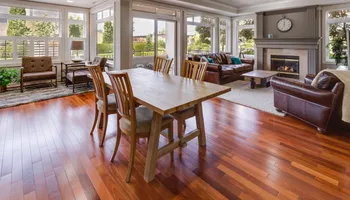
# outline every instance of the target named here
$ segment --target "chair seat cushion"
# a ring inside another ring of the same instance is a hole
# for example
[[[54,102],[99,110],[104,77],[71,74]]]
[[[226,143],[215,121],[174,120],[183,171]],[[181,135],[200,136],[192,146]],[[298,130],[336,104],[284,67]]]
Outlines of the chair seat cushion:
[[[52,71],[48,71],[46,72],[41,72],[25,73],[23,75],[23,80],[26,81],[30,81],[43,80],[56,79],[56,73]]]
[[[87,70],[78,70],[74,72],[74,81],[77,82],[86,82],[91,80],[92,79],[88,78],[89,71]],[[66,78],[72,82],[73,80],[73,72],[69,72],[68,74],[67,72]]]
[[[108,108],[107,106],[108,111],[116,111],[117,109],[116,99],[114,94],[109,94],[108,96],[107,94]],[[104,102],[102,100],[98,100],[97,105],[98,110],[103,110]]]
[[[145,107],[141,106],[141,107],[136,108],[136,132],[137,136],[144,137],[148,137],[151,129],[153,115],[153,111]],[[127,134],[131,133],[131,122],[130,120],[125,118],[121,118],[120,121],[120,126],[121,130]],[[172,123],[173,119],[170,115],[164,115],[162,121],[162,126],[169,123]]]

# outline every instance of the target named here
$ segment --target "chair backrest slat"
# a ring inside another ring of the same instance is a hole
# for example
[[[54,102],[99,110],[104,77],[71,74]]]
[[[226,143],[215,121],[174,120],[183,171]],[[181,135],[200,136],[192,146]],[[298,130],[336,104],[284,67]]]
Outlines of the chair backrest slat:
[[[95,94],[96,98],[100,100],[107,101],[107,93],[105,85],[105,81],[102,72],[101,67],[98,65],[91,65],[87,66],[92,78],[95,90]]]
[[[169,59],[162,57],[156,57],[154,64],[154,71],[156,71],[164,73],[169,74],[170,70],[172,65],[173,59]]]
[[[125,72],[116,72],[115,71],[108,73],[108,74],[111,81],[114,92],[116,98],[118,114],[121,116],[130,120],[132,124],[136,123],[135,106],[135,101],[132,88],[128,74]]]
[[[190,78],[196,80],[203,81],[205,77],[208,63],[206,62],[198,62],[187,60],[185,60],[182,67],[181,72],[181,76],[186,78]]]

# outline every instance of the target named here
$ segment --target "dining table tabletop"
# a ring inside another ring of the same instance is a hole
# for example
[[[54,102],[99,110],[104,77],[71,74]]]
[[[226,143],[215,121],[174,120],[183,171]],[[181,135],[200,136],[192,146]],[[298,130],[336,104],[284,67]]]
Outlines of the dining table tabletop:
[[[135,68],[126,70],[103,72],[103,75],[105,83],[108,88],[113,89],[109,78],[108,74],[127,72],[129,76],[134,96],[136,102],[148,108],[153,111],[153,117],[147,152],[146,163],[144,174],[144,178],[148,183],[154,179],[155,168],[157,159],[163,156],[193,139],[198,138],[199,146],[206,146],[206,141],[203,115],[202,102],[220,95],[229,92],[232,88],[224,86],[177,76],[140,68]],[[165,115],[174,113],[190,107],[195,108],[196,118],[196,122],[197,128],[191,132],[187,133],[184,137],[175,139],[174,141],[158,149],[160,133],[162,121],[162,116]]]

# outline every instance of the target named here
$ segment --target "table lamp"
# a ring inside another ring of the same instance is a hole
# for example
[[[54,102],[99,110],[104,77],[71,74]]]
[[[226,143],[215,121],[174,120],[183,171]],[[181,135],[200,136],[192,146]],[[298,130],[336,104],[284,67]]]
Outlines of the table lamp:
[[[76,51],[76,57],[71,60],[74,62],[81,62],[82,60],[79,56],[79,50],[84,50],[84,45],[83,41],[72,41],[71,46],[71,50]]]

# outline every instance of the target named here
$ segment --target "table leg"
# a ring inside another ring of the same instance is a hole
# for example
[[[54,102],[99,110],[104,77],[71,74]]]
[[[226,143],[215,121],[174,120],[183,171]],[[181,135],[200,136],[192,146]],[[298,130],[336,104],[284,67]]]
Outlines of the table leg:
[[[203,116],[202,103],[200,102],[195,106],[196,108],[196,123],[197,127],[200,131],[200,135],[198,137],[198,141],[200,146],[205,146],[206,144],[206,138],[205,131],[204,120]]]
[[[162,121],[162,117],[159,113],[153,112],[153,116],[151,130],[149,139],[148,143],[148,147],[146,160],[146,164],[144,174],[144,178],[146,182],[151,182],[154,178],[155,169],[156,165],[158,148]]]
[[[251,89],[254,89],[256,85],[255,79],[252,77],[250,79]]]

